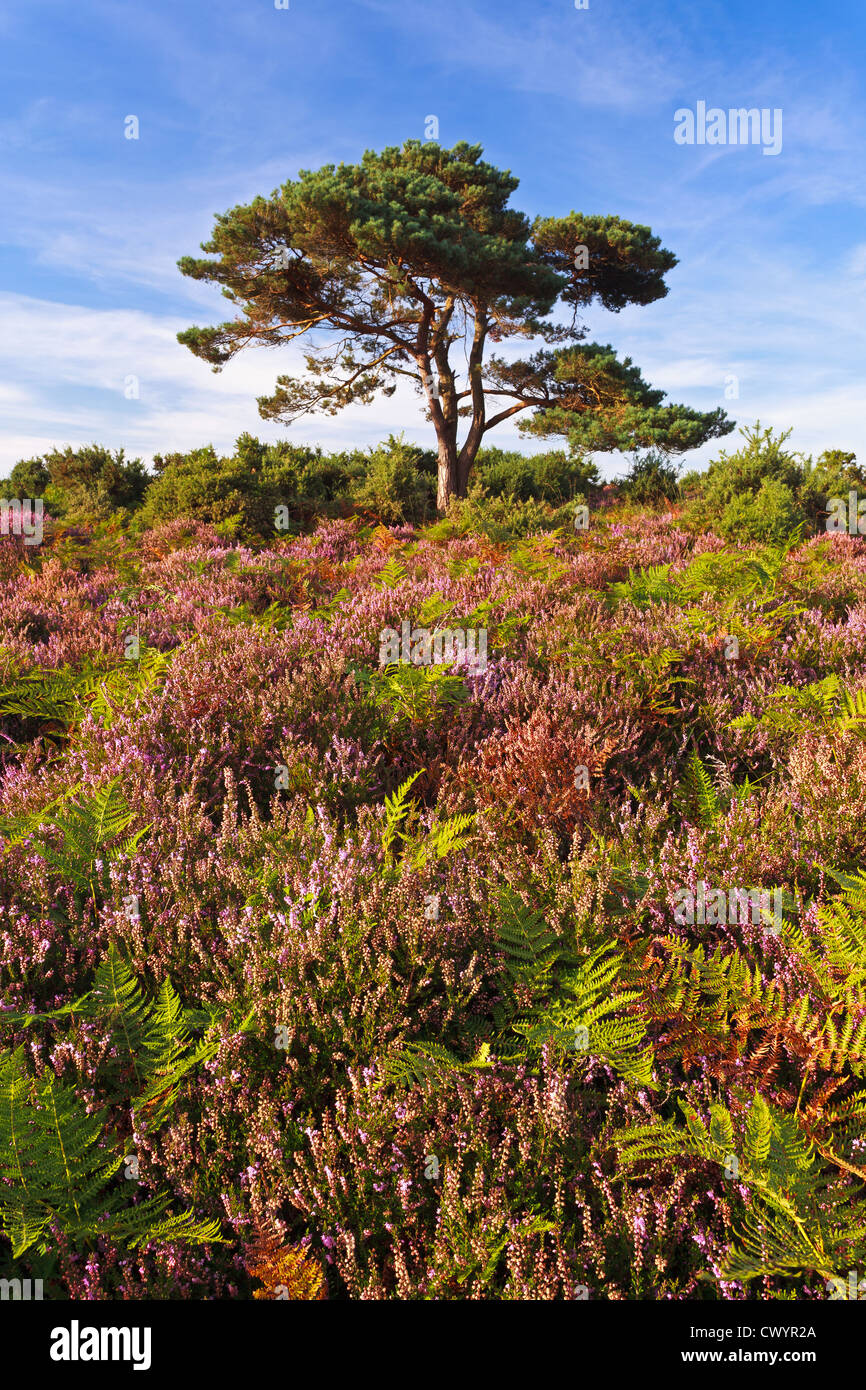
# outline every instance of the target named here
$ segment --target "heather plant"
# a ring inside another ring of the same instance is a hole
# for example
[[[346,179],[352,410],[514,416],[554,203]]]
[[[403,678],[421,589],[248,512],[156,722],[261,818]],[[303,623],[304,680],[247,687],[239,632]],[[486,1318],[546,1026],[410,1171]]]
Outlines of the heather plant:
[[[550,495],[470,496],[433,524],[405,513],[325,516],[312,531],[307,505],[332,506],[363,477],[365,455],[326,456],[240,437],[227,475],[245,470],[244,505],[281,487],[292,525],[233,539],[214,515],[50,535],[42,554],[0,537],[0,1046],[4,1135],[0,1248],[20,1277],[44,1277],[50,1298],[727,1299],[823,1297],[865,1255],[863,1237],[866,933],[866,791],[860,771],[866,722],[866,543],[856,534],[721,534],[722,511],[694,526],[681,509],[612,502],[577,530],[569,462],[550,458]],[[382,649],[408,631],[485,631],[484,667]],[[782,443],[764,438],[736,464],[753,502],[767,478],[805,497]],[[431,478],[430,461],[395,440],[384,451],[391,465]],[[854,480],[854,459],[826,455],[818,489]],[[488,463],[517,495],[521,467],[500,455]]]

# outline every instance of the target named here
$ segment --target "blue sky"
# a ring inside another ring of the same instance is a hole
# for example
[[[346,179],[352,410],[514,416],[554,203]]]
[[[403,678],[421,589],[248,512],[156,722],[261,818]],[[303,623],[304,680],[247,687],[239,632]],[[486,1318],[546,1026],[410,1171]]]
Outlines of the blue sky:
[[[814,454],[827,447],[854,449],[866,461],[866,4],[853,0],[593,0],[582,11],[570,0],[292,0],[285,11],[269,0],[45,0],[29,4],[0,2],[0,470],[55,445],[100,442],[143,457],[211,442],[225,452],[242,430],[277,439],[287,430],[260,420],[254,400],[299,359],[293,350],[245,352],[218,376],[175,342],[179,328],[222,320],[227,306],[215,288],[186,281],[175,265],[209,236],[214,215],[324,163],[357,160],[364,150],[424,137],[426,117],[436,115],[444,146],[466,138],[522,181],[512,201],[529,214],[612,213],[650,226],[679,258],[664,301],[614,314],[593,307],[586,313],[590,339],[612,343],[674,400],[793,430],[792,446]],[[289,437],[337,448],[372,443],[393,430],[430,443],[417,396],[401,389],[391,400],[297,423]],[[678,145],[673,139],[676,110],[708,106],[782,109],[783,142],[778,156],[753,145]],[[488,435],[487,442],[529,448],[510,424]],[[139,118],[139,140],[123,136],[129,115]],[[606,477],[622,469],[616,456],[602,461]],[[688,456],[706,462],[718,445]]]

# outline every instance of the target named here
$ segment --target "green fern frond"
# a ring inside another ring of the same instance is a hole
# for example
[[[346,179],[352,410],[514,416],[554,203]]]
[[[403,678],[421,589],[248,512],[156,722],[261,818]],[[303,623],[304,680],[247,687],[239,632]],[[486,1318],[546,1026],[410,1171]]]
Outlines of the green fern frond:
[[[40,850],[47,863],[61,879],[71,883],[79,894],[94,897],[96,889],[96,860],[100,859],[107,865],[134,851],[143,836],[151,827],[142,827],[120,847],[114,843],[134,819],[134,814],[121,790],[121,777],[116,777],[86,795],[77,795],[80,785],[57,798],[35,815],[7,823],[1,828],[4,835],[4,853],[40,831],[53,831],[54,837],[40,833]]]
[[[375,589],[394,589],[408,577],[408,572],[396,555],[391,555],[381,571],[373,582]]]
[[[398,789],[390,796],[385,798],[385,821],[381,842],[383,851],[387,854],[400,831],[400,827],[408,815],[411,805],[411,800],[409,794],[410,788],[421,774],[420,770],[404,781]]]
[[[722,807],[719,795],[708,772],[695,751],[692,750],[687,760],[683,778],[684,788],[683,801],[693,813],[697,815],[699,823],[711,827],[722,813]]]
[[[833,728],[841,732],[855,729],[861,732],[866,726],[866,689],[861,688],[852,695],[849,691],[845,691],[843,699],[843,712],[834,722]]]
[[[108,1101],[126,1100],[138,1116],[139,1129],[155,1131],[167,1116],[185,1077],[217,1053],[219,1045],[214,1016],[208,1011],[185,1010],[169,981],[162,982],[155,1000],[148,999],[114,943],[97,968],[92,988],[88,993],[48,1014],[3,1014],[4,1020],[25,1025],[76,1015],[95,1021],[110,1040],[112,1046],[100,1069],[100,1088]],[[192,1039],[190,1029],[204,1027],[206,1036],[197,1043]],[[251,1015],[239,1025],[238,1031],[246,1031]]]
[[[435,820],[431,827],[428,838],[430,851],[436,858],[441,859],[456,851],[465,847],[471,838],[468,833],[475,821],[474,812],[455,816],[441,822]]]
[[[499,895],[500,917],[498,928],[499,943],[504,952],[508,971],[514,981],[528,985],[535,991],[545,981],[561,953],[561,947],[556,934],[549,928],[543,913],[528,907],[512,889],[503,889]]]
[[[439,593],[434,593],[426,597],[417,613],[416,621],[419,627],[432,628],[444,618],[450,615],[456,607],[456,602],[447,600]]]
[[[420,775],[420,770],[407,779],[385,802],[385,818],[381,842],[385,855],[391,853],[395,840],[402,840],[404,860],[414,869],[420,869],[432,858],[440,860],[465,847],[470,838],[468,833],[475,820],[474,814],[457,815],[444,821],[434,819],[428,830],[412,835],[405,828],[417,815],[409,794],[411,787]]]
[[[114,1043],[113,1065],[103,1067],[102,1084],[115,1086],[111,1098],[128,1097],[142,1129],[156,1130],[167,1116],[184,1078],[215,1054],[219,1045],[218,1038],[206,1035],[200,1043],[193,1044],[189,1030],[190,1019],[169,981],[163,981],[155,1001],[148,1000],[116,946],[112,945],[97,970],[93,988],[82,1004],[82,1012],[95,1019],[109,1032]]]
[[[735,1233],[734,1243],[718,1276],[724,1280],[749,1280],[753,1277],[811,1271],[830,1278],[866,1235],[866,1203],[840,1188],[838,1178],[826,1178],[810,1139],[798,1117],[769,1104],[756,1092],[739,1127],[726,1107],[713,1105],[709,1127],[687,1103],[679,1102],[686,1121],[685,1127],[669,1122],[618,1131],[612,1136],[621,1175],[626,1177],[648,1164],[668,1164],[689,1156],[716,1163],[730,1175],[730,1164],[735,1163],[733,1177],[752,1191],[746,1215]]]
[[[398,662],[373,671],[355,673],[362,688],[369,692],[377,706],[392,724],[426,724],[442,711],[446,711],[466,702],[470,695],[463,677],[444,664],[416,665],[409,662]]]
[[[219,1241],[219,1225],[214,1221],[199,1222],[190,1211],[170,1218],[163,1215],[169,1199],[160,1195],[133,1206],[125,1188],[110,1186],[125,1161],[109,1131],[107,1110],[87,1114],[76,1091],[58,1081],[48,1070],[40,1080],[28,1074],[25,1048],[0,1052],[0,1228],[12,1243],[14,1259],[35,1245],[43,1255],[49,1248],[49,1228],[57,1228],[75,1245],[85,1245],[104,1235],[136,1246],[153,1239]]]
[[[676,601],[678,592],[677,585],[670,577],[670,565],[657,565],[638,571],[630,569],[627,581],[611,583],[606,590],[610,604],[629,603],[638,608],[645,608],[654,603],[664,603]]]
[[[113,1067],[104,1069],[103,1078],[107,1081],[109,1070],[120,1094],[129,1094],[127,1077],[134,1077],[133,1086],[138,1089],[144,1078],[143,1064],[147,1031],[151,1010],[137,981],[116,946],[112,944],[104,960],[98,965],[92,991],[81,1003],[82,1011],[90,1018],[97,1019],[112,1036],[117,1054]]]
[[[116,838],[130,824],[134,815],[120,789],[120,778],[114,778],[94,792],[88,806],[82,809],[84,824],[96,843],[101,844],[107,840]]]
[[[587,1059],[593,1058],[607,1063],[620,1075],[641,1086],[654,1088],[654,1054],[646,1036],[644,1022],[640,1016],[627,1011],[641,999],[641,992],[620,989],[618,985],[622,959],[605,943],[577,966],[559,970],[555,976],[556,993],[550,1001],[536,1007],[529,1019],[516,1022],[513,1026],[514,1032],[524,1039],[530,1054],[535,1054],[548,1044]]]
[[[3,840],[3,851],[4,855],[12,848],[22,843],[42,827],[51,823],[51,817],[49,813],[71,799],[80,789],[82,783],[78,783],[67,791],[62,793],[48,802],[38,811],[0,821],[0,836]]]
[[[749,1169],[765,1168],[768,1163],[772,1136],[772,1123],[769,1107],[757,1093],[748,1114],[745,1130],[744,1149],[745,1161]],[[733,1143],[732,1127],[729,1131],[724,1143],[730,1148]]]
[[[144,647],[137,662],[124,661],[116,665],[106,665],[105,660],[86,664],[82,669],[41,667],[20,675],[15,683],[0,692],[0,717],[14,717],[39,724],[42,735],[56,741],[66,739],[70,729],[89,712],[110,728],[119,706],[127,705],[142,691],[154,688],[165,681],[173,655]],[[51,727],[60,724],[61,730]],[[128,620],[120,619],[121,626]]]
[[[414,837],[404,837],[406,858],[413,868],[419,869],[424,867],[431,858],[440,860],[466,847],[472,837],[468,833],[475,821],[475,813],[456,815],[442,822],[434,820],[426,834],[420,834]]]
[[[382,1066],[383,1081],[402,1086],[423,1084],[429,1082],[439,1082],[450,1074],[463,1070],[467,1064],[442,1045],[431,1041],[415,1041],[404,1045],[399,1051],[388,1056]]]
[[[797,734],[813,727],[831,733],[864,728],[866,724],[866,690],[859,690],[853,695],[844,689],[837,673],[832,673],[822,679],[802,686],[782,685],[768,693],[766,705],[759,717],[752,715],[743,715],[731,721],[729,727],[749,732],[762,728],[774,733]]]

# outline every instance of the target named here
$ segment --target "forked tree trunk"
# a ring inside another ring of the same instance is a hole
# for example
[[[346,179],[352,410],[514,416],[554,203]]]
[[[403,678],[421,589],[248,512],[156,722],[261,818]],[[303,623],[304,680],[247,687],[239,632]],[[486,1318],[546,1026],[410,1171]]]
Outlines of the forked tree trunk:
[[[444,514],[452,497],[464,498],[467,493],[469,475],[484,433],[484,402],[479,365],[484,339],[484,326],[477,322],[470,363],[470,376],[472,383],[473,409],[472,422],[462,449],[457,446],[459,396],[455,393],[454,378],[447,360],[447,353],[440,351],[436,359],[439,375],[438,383],[433,387],[428,356],[420,359],[421,373],[438,442],[438,471],[437,510],[440,515]]]
[[[467,495],[469,476],[485,432],[485,400],[481,372],[481,363],[486,332],[486,316],[480,313],[476,318],[472,347],[469,360],[469,376],[472,401],[472,420],[467,436],[457,458],[457,495],[462,498]]]

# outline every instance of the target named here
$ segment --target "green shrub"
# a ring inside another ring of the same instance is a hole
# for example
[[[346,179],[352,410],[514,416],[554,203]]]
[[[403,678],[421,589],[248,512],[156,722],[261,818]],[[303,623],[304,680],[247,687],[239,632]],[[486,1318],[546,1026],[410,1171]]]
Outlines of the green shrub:
[[[155,476],[143,512],[147,524],[155,524],[183,517],[215,526],[228,539],[273,539],[281,533],[299,533],[314,516],[333,514],[349,485],[350,465],[345,456],[324,456],[321,450],[284,441],[269,445],[244,432],[239,438],[231,457],[219,457],[212,446],[154,458]],[[288,509],[284,525],[277,526],[277,507]]]
[[[748,494],[734,498],[726,505],[719,524],[719,529],[724,538],[731,541],[766,542],[779,543],[792,534],[803,521],[803,515],[791,487],[776,478],[765,478],[756,494]]]
[[[13,466],[9,479],[0,484],[4,496],[15,497],[43,498],[49,514],[68,523],[96,522],[132,513],[142,505],[150,480],[148,472],[139,458],[127,460],[123,449],[113,452],[94,443],[80,448],[54,449],[43,457],[20,461]]]
[[[588,488],[598,482],[597,467],[582,454],[555,450],[528,456],[494,447],[478,451],[473,478],[490,495],[496,497],[511,497],[523,501],[533,498],[554,503],[563,503],[587,492]]]
[[[371,511],[385,524],[419,524],[435,515],[436,482],[435,475],[435,456],[433,456],[433,470],[430,469],[430,455],[392,434],[384,443],[369,450],[366,456],[356,457],[355,472],[351,488],[351,498],[356,505]]]
[[[235,455],[244,464],[259,486],[268,490],[276,503],[287,505],[296,512],[299,522],[309,512],[330,510],[329,505],[347,497],[354,467],[354,455],[340,454],[324,454],[321,448],[294,444],[286,440],[266,445],[246,433],[237,440]]]
[[[216,526],[222,536],[250,540],[300,532],[320,517],[336,515],[354,506],[370,511],[387,524],[419,524],[435,514],[436,457],[392,435],[384,443],[364,452],[324,454],[321,449],[282,441],[268,445],[246,432],[238,438],[232,457],[220,458],[212,447],[154,458],[156,477],[149,492],[145,513],[150,524],[186,517]],[[287,509],[277,527],[277,507]]]
[[[804,479],[800,491],[800,508],[814,531],[824,529],[830,499],[834,497],[848,498],[850,489],[866,494],[866,475],[856,465],[856,454],[841,450],[831,450],[823,452],[815,464],[810,458],[806,462]]]
[[[760,541],[781,540],[800,525],[812,532],[823,530],[831,497],[847,497],[850,489],[866,491],[866,476],[856,465],[855,454],[837,449],[825,451],[817,460],[783,448],[792,431],[775,435],[772,429],[761,430],[760,424],[741,430],[745,443],[731,456],[723,451],[705,473],[691,472],[681,480],[681,495],[687,503],[687,521],[717,527],[725,538]]]
[[[775,437],[772,428],[762,431],[759,421],[754,428],[744,427],[740,432],[745,442],[735,453],[729,455],[724,451],[709,465],[702,497],[711,516],[720,516],[734,499],[757,495],[766,479],[784,484],[795,496],[805,477],[805,464],[801,455],[787,451],[783,447],[792,431],[788,430]]]
[[[556,530],[563,526],[573,526],[574,508],[571,504],[554,509],[549,503],[533,498],[523,499],[512,496],[489,497],[481,485],[476,483],[465,499],[452,499],[447,517],[441,524],[441,535],[481,535],[496,543],[506,543],[535,533]]]
[[[9,478],[0,482],[0,495],[9,498],[28,498],[32,500],[44,497],[45,491],[51,482],[51,474],[43,458],[34,458],[17,462],[13,467]]]
[[[220,458],[210,444],[185,454],[177,453],[155,457],[156,478],[150,487],[142,518],[149,526],[182,517],[223,527],[223,534],[235,534],[252,529],[260,530],[266,521],[261,503],[259,482],[245,463],[236,458]]]
[[[678,466],[670,461],[668,456],[661,450],[650,450],[642,455],[635,455],[628,471],[620,485],[623,495],[631,502],[644,505],[677,500],[680,494]]]

